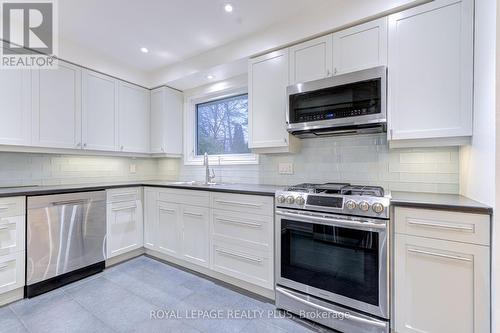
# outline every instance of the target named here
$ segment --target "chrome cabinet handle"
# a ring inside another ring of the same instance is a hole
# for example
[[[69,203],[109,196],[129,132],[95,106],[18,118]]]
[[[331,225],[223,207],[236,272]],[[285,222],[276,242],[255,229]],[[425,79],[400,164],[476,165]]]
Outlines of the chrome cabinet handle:
[[[194,216],[198,217],[202,217],[204,215],[200,213],[189,212],[187,211],[182,213],[184,214],[182,215]]]
[[[4,230],[9,229],[10,225],[15,223],[7,223],[9,222],[1,224],[0,225],[0,230]]]
[[[3,211],[8,210],[9,207],[7,206],[1,206],[0,209],[0,211]]]
[[[426,255],[439,257],[449,259],[470,262],[472,261],[472,259],[464,257],[451,255],[435,252],[428,251],[415,249],[413,248],[408,248],[407,251],[409,252]]]
[[[81,145],[81,143],[79,141],[76,145],[76,147],[80,147]]]
[[[464,231],[469,231],[473,232],[475,227],[471,226],[451,225],[439,223],[436,223],[428,221],[423,220],[411,219],[407,219],[407,224],[411,225],[434,228],[451,230]]]
[[[6,263],[5,265],[1,265],[0,267],[0,271],[5,270],[8,266]]]
[[[225,255],[234,257],[247,260],[249,261],[261,263],[262,261],[262,259],[261,258],[257,258],[241,254],[218,249],[215,250],[220,253]]]
[[[257,223],[244,221],[235,220],[222,218],[216,217],[216,220],[223,222],[226,222],[235,224],[239,224],[252,227],[260,228],[262,225],[261,223]]]
[[[85,149],[87,147],[87,143],[84,143],[83,146]]]
[[[340,316],[345,316],[345,313],[340,312],[329,308],[324,307],[318,304],[313,303],[296,296],[293,294],[279,287],[276,287],[276,290],[285,295],[301,303],[312,307],[320,311],[331,313],[339,317],[337,318],[343,318]],[[360,322],[371,325],[374,325],[385,329],[388,325],[384,322],[373,320],[367,319],[354,315],[350,313],[346,320],[350,320]]]
[[[262,204],[247,203],[234,201],[219,200],[215,200],[216,202],[220,204],[231,205],[239,206],[254,207],[261,207],[264,205]]]
[[[172,213],[176,211],[173,209],[169,209],[161,207],[158,208],[160,209],[158,210],[167,212]]]
[[[124,146],[123,145],[119,148],[123,151],[124,150]]]
[[[112,208],[112,211],[119,211],[132,209],[136,209],[138,207],[135,205],[131,206],[121,207]]]

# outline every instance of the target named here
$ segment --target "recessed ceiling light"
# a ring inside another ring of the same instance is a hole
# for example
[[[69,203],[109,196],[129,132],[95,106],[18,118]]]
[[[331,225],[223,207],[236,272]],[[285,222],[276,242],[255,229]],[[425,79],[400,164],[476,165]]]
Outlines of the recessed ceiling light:
[[[140,51],[144,53],[148,53],[149,51],[147,48],[143,47],[142,48],[141,46]]]
[[[207,75],[207,79],[211,80],[215,78],[214,77],[213,75]]]
[[[224,7],[224,10],[229,13],[233,11],[233,7],[232,5],[228,3],[228,5],[227,3]]]

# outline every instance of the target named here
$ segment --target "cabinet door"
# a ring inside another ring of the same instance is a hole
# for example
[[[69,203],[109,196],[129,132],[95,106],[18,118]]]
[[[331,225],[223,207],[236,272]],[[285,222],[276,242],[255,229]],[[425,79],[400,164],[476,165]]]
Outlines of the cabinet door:
[[[60,61],[57,69],[43,69],[33,71],[33,140],[33,144],[38,146],[54,148],[81,148],[81,70],[79,67]]]
[[[111,151],[117,150],[118,136],[117,130],[118,108],[118,80],[89,70],[84,70],[83,75],[82,118],[82,140],[84,149]]]
[[[121,151],[139,153],[147,153],[149,150],[149,113],[150,94],[149,90],[130,84],[124,82],[120,82],[119,93],[119,139]]]
[[[181,228],[180,219],[180,209],[178,204],[162,202],[158,202],[157,208],[158,230],[158,249],[159,251],[172,256],[179,256],[180,248],[180,238],[181,236],[180,232]],[[189,253],[199,259],[199,256],[193,250],[189,250],[191,246],[196,244],[188,244],[186,247]],[[193,225],[198,221],[191,222],[187,219],[187,224],[188,228],[194,227]],[[188,234],[188,242],[194,241]],[[192,233],[192,230],[188,230]],[[195,235],[196,238],[199,235]],[[192,216],[187,216],[192,218]],[[206,236],[208,239],[208,234]]]
[[[473,43],[473,0],[438,0],[389,16],[388,108],[389,139],[420,139],[466,136],[472,135]]]
[[[249,148],[266,148],[287,147],[289,143],[289,136],[286,130],[286,88],[288,84],[289,60],[289,56],[288,49],[284,49],[256,58],[249,60]]]
[[[28,70],[2,70],[0,77],[0,144],[15,145],[29,145],[31,142],[31,72]]]
[[[108,204],[107,231],[107,254],[109,258],[137,249],[143,246],[143,231],[142,208],[141,202],[139,200],[135,201],[127,201],[116,203]]]
[[[158,199],[158,190],[151,188],[145,188],[144,191],[144,247],[148,249],[157,250],[158,247],[157,242],[159,236],[158,231],[158,217],[157,213]]]
[[[332,35],[327,35],[290,47],[290,84],[309,81],[323,78],[332,75]]]
[[[182,256],[185,260],[207,267],[209,266],[209,254],[210,248],[209,241],[210,237],[209,232],[209,209],[204,207],[181,205],[182,235]]]
[[[150,132],[150,153],[163,153],[165,149],[165,141],[166,132],[165,134],[166,121],[167,121],[165,113],[165,92],[164,88],[159,88],[151,91],[151,109]]]
[[[183,93],[167,87],[162,87],[151,91],[151,147],[150,149],[151,153],[156,153],[174,155],[181,155],[182,151],[183,97]]]
[[[490,283],[489,256],[489,247],[397,234],[395,245],[395,304],[394,308],[395,328],[398,333],[419,333],[423,332],[434,333],[489,333],[490,321],[489,297]]]
[[[333,68],[334,74],[341,74],[354,71],[387,64],[387,17],[379,19],[334,33],[333,36]]]

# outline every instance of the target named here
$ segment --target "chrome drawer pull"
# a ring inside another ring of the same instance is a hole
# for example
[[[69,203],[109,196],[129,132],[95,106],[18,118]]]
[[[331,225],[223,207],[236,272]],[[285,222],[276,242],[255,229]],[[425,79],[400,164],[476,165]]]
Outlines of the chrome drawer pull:
[[[243,221],[239,221],[230,219],[226,219],[217,217],[216,219],[222,222],[232,223],[235,224],[239,224],[252,227],[260,228],[262,225],[263,224],[250,222]]]
[[[5,269],[9,267],[8,266],[6,263],[5,265],[1,265],[0,267],[0,271],[5,270]]]
[[[255,262],[260,263],[262,262],[262,259],[244,255],[242,254],[231,252],[219,249],[216,249],[216,251],[220,253],[225,255],[230,256]]]
[[[1,224],[0,226],[0,230],[4,230],[9,229],[9,225],[10,226],[7,222],[6,224]]]
[[[231,205],[239,206],[252,207],[261,207],[264,205],[262,204],[249,203],[233,201],[219,200],[215,200],[216,202],[220,204]]]
[[[136,209],[138,207],[136,205],[132,206],[120,207],[112,208],[112,211],[119,211],[132,209]]]
[[[407,219],[407,223],[411,225],[427,227],[442,229],[452,230],[465,231],[469,231],[473,232],[475,227],[471,226],[449,225],[445,224],[429,222],[423,221],[424,220]]]
[[[194,216],[198,217],[202,217],[204,215],[200,213],[188,212],[187,211],[183,213],[183,215]]]
[[[174,209],[170,209],[159,207],[159,210],[162,211],[168,212],[170,213],[174,213],[175,211]]]
[[[433,256],[456,260],[471,262],[473,260],[472,259],[464,257],[458,256],[449,255],[440,253],[427,251],[409,248],[408,251],[409,252],[420,254],[428,255]]]
[[[3,211],[8,210],[9,207],[7,206],[1,206],[0,209],[0,211]]]

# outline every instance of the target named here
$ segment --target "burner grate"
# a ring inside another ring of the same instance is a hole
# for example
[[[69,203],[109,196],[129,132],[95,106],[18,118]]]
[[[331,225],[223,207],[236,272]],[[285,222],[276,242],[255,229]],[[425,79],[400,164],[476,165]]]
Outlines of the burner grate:
[[[340,194],[345,195],[359,195],[366,196],[383,197],[385,193],[383,188],[379,186],[363,186],[353,185],[351,186],[347,186],[341,189],[341,190]]]

